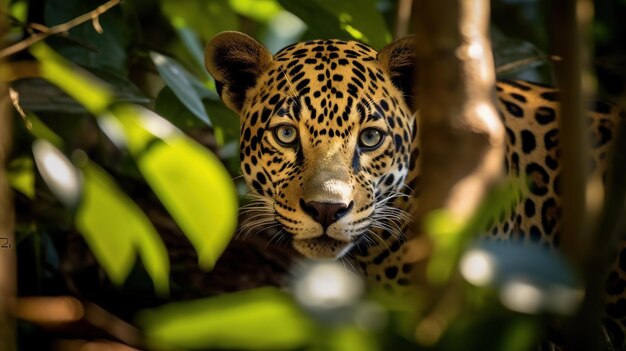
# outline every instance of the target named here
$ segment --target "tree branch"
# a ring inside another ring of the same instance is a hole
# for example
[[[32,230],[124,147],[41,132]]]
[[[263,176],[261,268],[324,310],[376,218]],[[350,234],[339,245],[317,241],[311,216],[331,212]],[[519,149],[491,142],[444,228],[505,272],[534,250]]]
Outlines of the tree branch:
[[[94,22],[94,28],[100,32],[101,28],[98,21],[98,17],[123,1],[124,0],[111,0],[99,6],[94,10],[77,17],[65,23],[54,26],[43,32],[38,33],[12,45],[0,50],[0,59],[3,59],[20,51],[26,49],[37,42],[42,40],[50,36],[65,32],[66,32],[72,28],[90,20]]]
[[[418,208],[412,230],[416,235],[428,230],[423,227],[425,215],[434,210],[443,208],[462,223],[469,219],[477,209],[487,192],[503,176],[504,140],[504,128],[495,109],[495,73],[488,33],[490,4],[488,0],[422,0],[414,4],[414,20],[416,24],[418,68],[419,79],[416,99],[419,103],[420,176]],[[460,277],[454,273],[444,287],[429,286],[434,303],[430,304],[427,314],[416,327],[416,335],[419,342],[427,345],[435,343],[452,319],[458,314],[462,304],[462,296],[459,292]]]
[[[487,190],[502,174],[502,161],[504,153],[504,130],[494,106],[495,73],[488,34],[489,14],[489,2],[485,0],[474,1],[452,0],[426,0],[416,4],[416,14],[419,69],[418,97],[420,105],[420,127],[421,157],[420,196],[417,215],[418,221],[429,211],[444,207],[460,219],[465,219],[474,212]]]

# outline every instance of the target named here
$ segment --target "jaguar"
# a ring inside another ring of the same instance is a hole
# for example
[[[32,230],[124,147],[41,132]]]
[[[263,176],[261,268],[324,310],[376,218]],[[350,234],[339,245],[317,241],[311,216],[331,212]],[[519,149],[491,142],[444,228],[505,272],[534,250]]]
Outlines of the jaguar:
[[[223,32],[212,38],[205,51],[205,66],[214,79],[221,100],[241,117],[240,152],[242,174],[258,199],[253,203],[271,218],[263,224],[279,226],[279,234],[287,236],[295,249],[308,258],[329,259],[352,255],[366,279],[389,290],[411,284],[413,263],[421,256],[406,237],[409,215],[419,196],[419,106],[413,99],[413,77],[417,75],[414,38],[406,37],[393,41],[378,52],[367,45],[356,41],[332,40],[313,40],[290,45],[273,55],[262,45],[247,35],[237,32]],[[527,180],[523,195],[511,210],[493,225],[488,235],[498,240],[520,240],[558,248],[561,228],[559,116],[558,90],[543,85],[521,81],[499,81],[496,85],[497,106],[506,134],[506,149],[503,166],[510,177]],[[626,322],[626,242],[620,242],[608,281],[605,329],[615,345],[624,345]],[[608,103],[598,102],[588,112],[588,127],[593,146],[590,162],[595,173],[602,175],[606,172],[606,160],[620,117],[619,109]]]

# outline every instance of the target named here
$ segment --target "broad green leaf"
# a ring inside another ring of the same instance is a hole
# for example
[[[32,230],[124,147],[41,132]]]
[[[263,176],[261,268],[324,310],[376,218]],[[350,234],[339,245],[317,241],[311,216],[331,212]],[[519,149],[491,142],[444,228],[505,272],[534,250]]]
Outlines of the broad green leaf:
[[[40,69],[42,77],[53,83],[62,89],[80,103],[92,113],[98,115],[104,111],[112,101],[113,97],[112,93],[98,80],[83,70],[71,64],[66,60],[44,44],[40,42],[32,46],[30,50],[33,55],[40,61]]]
[[[227,294],[212,298],[185,302],[174,303],[140,313],[138,321],[148,338],[148,344],[162,348],[195,350],[202,349],[225,349],[270,350],[295,349],[306,345],[311,342],[313,335],[313,325],[286,294],[274,288],[263,288]]]
[[[205,126],[206,124],[193,115],[187,108],[176,96],[170,88],[166,86],[159,93],[155,101],[155,106],[154,108],[155,112],[162,116],[177,127],[183,130],[187,130],[195,128],[199,128]]]
[[[311,36],[318,38],[356,39],[368,44],[377,49],[384,47],[392,38],[381,13],[377,9],[374,2],[369,0],[338,1],[330,0],[279,0],[280,5],[297,16],[308,25]]]
[[[154,227],[146,216],[116,185],[109,175],[92,163],[88,163],[83,167],[84,177],[84,196],[76,214],[76,226],[82,234],[96,257],[115,284],[121,285],[125,280],[133,266],[137,253],[140,257],[146,270],[153,280],[156,291],[162,294],[167,293],[169,284],[169,262],[166,249]]]
[[[32,200],[35,198],[35,181],[33,159],[23,156],[12,160],[7,167],[7,173],[9,184],[14,188]]]
[[[196,93],[191,83],[187,77],[189,76],[185,69],[172,59],[155,52],[151,52],[151,57],[159,72],[166,84],[186,107],[197,117],[208,125],[212,125],[203,106],[201,98]]]
[[[220,161],[215,155],[187,137],[161,117],[146,109],[130,106],[117,106],[114,111],[124,131],[127,144],[136,161],[144,177],[174,219],[188,237],[198,253],[200,266],[206,269],[212,268],[228,243],[236,227],[238,205],[236,191],[231,178]]]
[[[184,25],[184,23],[179,24],[178,26],[176,22],[174,24],[176,31],[184,46],[193,59],[194,63],[202,74],[205,80],[210,80],[210,76],[206,70],[204,64],[204,51],[201,45],[201,41],[196,32],[189,28]]]

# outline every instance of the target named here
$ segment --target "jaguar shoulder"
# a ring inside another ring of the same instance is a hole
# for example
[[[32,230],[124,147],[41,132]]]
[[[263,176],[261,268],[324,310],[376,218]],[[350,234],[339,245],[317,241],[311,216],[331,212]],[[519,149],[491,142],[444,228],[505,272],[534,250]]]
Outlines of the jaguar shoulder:
[[[297,250],[306,256],[316,258],[335,258],[353,252],[365,276],[388,289],[410,284],[412,262],[417,259],[404,239],[410,210],[419,197],[414,194],[419,185],[419,149],[417,112],[418,108],[411,98],[415,59],[413,38],[408,37],[394,41],[379,52],[359,42],[336,40],[317,40],[293,44],[274,55],[249,36],[235,32],[223,32],[208,44],[205,55],[207,69],[215,79],[218,91],[224,103],[241,115],[241,165],[243,176],[259,198],[258,205],[266,210],[280,226],[279,235],[287,236]],[[561,228],[559,118],[558,92],[549,87],[520,81],[504,81],[497,84],[497,104],[506,132],[506,153],[503,162],[507,175],[530,180],[520,201],[493,225],[489,235],[497,240],[519,239],[547,246],[558,246]],[[616,344],[623,345],[626,316],[626,242],[621,242],[609,281],[606,328]],[[620,120],[618,108],[610,104],[599,102],[588,113],[588,125],[593,147],[590,162],[595,173],[603,175],[606,170],[606,159],[616,127]]]

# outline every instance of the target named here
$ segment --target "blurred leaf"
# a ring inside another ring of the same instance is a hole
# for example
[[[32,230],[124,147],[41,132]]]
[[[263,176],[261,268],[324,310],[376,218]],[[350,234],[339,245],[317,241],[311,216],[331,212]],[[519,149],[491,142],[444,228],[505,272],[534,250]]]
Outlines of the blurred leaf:
[[[224,349],[273,350],[292,349],[305,346],[312,340],[313,325],[302,313],[293,302],[288,295],[274,288],[257,289],[227,294],[212,298],[171,304],[140,313],[139,322],[148,337],[149,344],[160,347],[179,349]]]
[[[16,1],[13,1],[10,6],[10,15],[14,18],[18,20],[23,23],[26,23],[27,19],[28,11],[28,2],[24,0],[20,0]]]
[[[188,79],[189,74],[185,72],[184,68],[172,59],[155,52],[151,52],[151,57],[165,83],[188,109],[191,112],[206,124],[211,125],[211,123],[206,113],[200,97],[196,93],[191,83]]]
[[[432,283],[441,284],[447,281],[452,273],[456,269],[462,251],[468,244],[471,239],[477,237],[485,231],[491,219],[498,218],[500,214],[510,208],[519,201],[523,182],[516,180],[507,180],[491,189],[482,201],[475,213],[464,223],[459,222],[452,214],[443,210],[433,211],[427,215],[425,225],[430,236],[434,242],[434,251],[427,269],[428,278]]]
[[[33,159],[23,156],[12,160],[7,167],[7,173],[9,184],[14,188],[32,200],[35,198],[35,180]]]
[[[76,226],[85,238],[91,249],[114,283],[118,285],[122,284],[132,269],[137,253],[141,257],[144,267],[153,280],[156,291],[161,294],[167,293],[169,284],[169,262],[166,249],[154,227],[139,207],[128,198],[115,184],[108,174],[92,163],[88,163],[83,167],[84,177],[84,198],[76,214]]]
[[[172,216],[193,244],[198,253],[200,266],[206,269],[212,268],[229,241],[236,227],[238,206],[236,190],[230,176],[218,158],[213,154],[187,137],[161,117],[148,110],[131,106],[117,106],[113,112],[121,123],[129,149],[136,159],[143,176]]]
[[[73,209],[77,206],[82,194],[81,184],[81,180],[79,172],[65,155],[55,146],[46,140],[42,139],[36,139],[32,145],[32,150],[36,166],[39,172],[49,189],[60,202],[68,208]]]
[[[529,351],[537,349],[538,333],[541,321],[518,314],[513,315],[497,309],[483,310],[466,309],[464,313],[452,323],[436,349],[441,350],[454,350],[473,351],[496,350],[519,351]]]
[[[35,115],[31,113],[27,112],[26,115],[26,122],[29,132],[33,135],[38,138],[44,139],[51,143],[57,147],[62,147],[64,143],[62,138],[53,131]],[[20,100],[21,103],[21,97]]]
[[[283,10],[277,0],[229,0],[229,3],[234,11],[239,14],[253,19],[261,23],[266,23]]]
[[[43,79],[37,78],[28,78],[11,82],[11,87],[20,94],[20,103],[23,108],[35,112],[58,112],[70,114],[84,113],[86,111],[85,107],[56,86]],[[94,68],[87,68],[93,75],[113,88],[116,101],[134,103],[146,105],[151,101],[131,82],[126,78],[119,75],[113,72],[105,71]]]
[[[384,47],[391,39],[391,35],[381,14],[377,9],[374,2],[369,0],[340,1],[326,0],[278,0],[283,7],[297,16],[307,24],[312,37],[321,38],[355,39],[368,44],[377,49]]]
[[[208,42],[213,36],[222,31],[238,29],[238,19],[236,14],[229,5],[228,0],[215,0],[207,1],[185,0],[160,0],[162,12],[168,16],[174,28],[181,28],[185,27],[193,30],[199,35],[203,42]]]
[[[113,100],[112,94],[101,82],[86,72],[77,67],[72,65],[56,53],[43,43],[37,43],[31,47],[30,51],[40,62],[40,69],[42,77],[58,86],[88,109],[93,114],[98,115],[104,111]]]
[[[87,22],[69,29],[67,37],[73,41],[64,40],[54,37],[49,42],[52,48],[67,59],[79,65],[109,70],[125,76],[127,72],[126,66],[127,62],[126,48],[131,38],[128,22],[123,16],[121,7],[115,7],[97,17],[103,32],[98,34],[91,22]],[[51,26],[60,24],[93,10],[98,6],[98,2],[79,0],[47,0],[45,4],[44,18],[46,25]]]
[[[365,332],[353,326],[346,327],[335,329],[326,339],[321,341],[329,344],[322,348],[335,351],[375,351],[380,349],[375,336]]]
[[[288,45],[289,45],[300,40],[302,35],[305,31],[307,26],[302,20],[290,12],[283,10],[268,22],[267,29],[262,37],[260,38],[262,43],[267,47],[270,52],[275,53]]]

